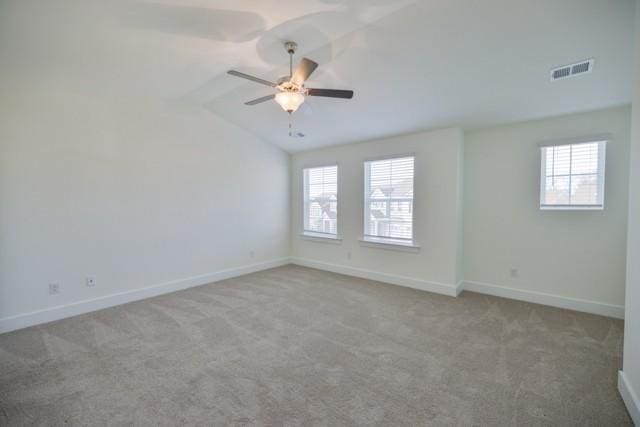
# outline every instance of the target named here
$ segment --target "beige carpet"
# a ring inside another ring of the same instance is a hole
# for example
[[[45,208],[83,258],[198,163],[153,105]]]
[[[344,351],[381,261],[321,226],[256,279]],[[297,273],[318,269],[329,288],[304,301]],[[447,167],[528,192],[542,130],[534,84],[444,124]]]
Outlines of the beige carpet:
[[[286,266],[36,327],[0,335],[0,425],[263,425],[267,426],[440,425],[504,425],[613,426],[632,425],[614,385],[621,362],[623,323],[618,320],[470,293],[457,299],[295,266]]]

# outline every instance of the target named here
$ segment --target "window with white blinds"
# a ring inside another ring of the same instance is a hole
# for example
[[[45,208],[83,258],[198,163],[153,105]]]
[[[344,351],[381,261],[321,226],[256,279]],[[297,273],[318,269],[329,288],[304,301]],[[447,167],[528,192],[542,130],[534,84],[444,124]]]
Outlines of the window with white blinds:
[[[338,191],[337,186],[338,166],[336,165],[322,167],[308,168],[303,169],[304,179],[304,232],[327,234],[328,238],[337,234],[337,217]]]
[[[401,157],[388,159],[365,162],[364,217],[364,237],[394,240],[401,242],[411,243],[413,239],[413,195],[414,173],[414,157]]]
[[[602,209],[604,204],[605,153],[606,147],[606,141],[594,141],[559,145],[541,146],[541,186],[540,205],[541,209]]]

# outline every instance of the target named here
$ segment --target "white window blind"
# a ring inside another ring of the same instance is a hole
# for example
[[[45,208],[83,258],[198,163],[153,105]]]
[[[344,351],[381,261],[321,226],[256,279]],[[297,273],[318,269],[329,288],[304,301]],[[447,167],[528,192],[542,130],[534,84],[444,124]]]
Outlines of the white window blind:
[[[337,210],[338,198],[337,185],[338,165],[328,166],[304,169],[304,232],[322,233],[333,235],[337,235]]]
[[[414,173],[414,156],[388,159],[365,162],[364,238],[379,238],[397,240],[409,242],[413,241],[413,195]]]
[[[541,186],[540,205],[541,209],[602,209],[604,204],[605,153],[606,147],[606,141],[593,141],[559,145],[541,146]]]

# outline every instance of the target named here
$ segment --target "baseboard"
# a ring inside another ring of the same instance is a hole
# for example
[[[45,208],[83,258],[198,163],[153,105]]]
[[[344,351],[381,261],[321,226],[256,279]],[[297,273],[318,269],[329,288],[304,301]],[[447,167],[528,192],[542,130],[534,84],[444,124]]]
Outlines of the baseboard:
[[[468,281],[464,281],[454,285],[395,275],[341,265],[293,257],[273,260],[163,283],[143,288],[100,297],[0,319],[0,334],[81,314],[185,289],[284,265],[289,263],[382,282],[455,297],[464,290],[535,303],[624,319],[624,307],[590,301],[575,299],[548,294],[511,288],[490,284]]]
[[[342,265],[328,263],[307,259],[292,257],[291,263],[302,266],[319,269],[351,276],[407,287],[420,290],[452,296],[457,296],[457,289],[456,285],[445,284],[407,277],[394,275]]]
[[[469,281],[463,281],[461,285],[461,290],[474,292],[528,302],[573,310],[622,319],[624,318],[624,306],[615,305],[561,296],[533,291],[511,288],[498,285]]]
[[[460,295],[464,289],[464,283],[463,281],[459,281],[456,286],[455,289],[455,295],[456,297]]]
[[[640,400],[634,389],[632,387],[623,371],[619,371],[618,380],[618,389],[621,396],[632,419],[636,426],[640,426]]]
[[[210,283],[255,272],[289,264],[289,258],[283,258],[224,270],[158,284],[143,288],[76,302],[28,313],[0,319],[0,333],[8,332],[102,309],[152,297]]]

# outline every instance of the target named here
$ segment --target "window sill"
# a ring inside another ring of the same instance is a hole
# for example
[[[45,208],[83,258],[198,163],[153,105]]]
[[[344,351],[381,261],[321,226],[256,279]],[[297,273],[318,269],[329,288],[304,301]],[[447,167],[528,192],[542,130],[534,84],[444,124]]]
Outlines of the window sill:
[[[359,239],[359,241],[361,246],[377,248],[396,251],[409,252],[416,253],[420,251],[420,246],[413,241],[407,241],[407,242],[391,239],[381,238],[363,237]]]
[[[585,206],[575,205],[541,205],[539,210],[564,211],[599,211],[604,210],[604,206],[600,205]]]
[[[300,237],[304,240],[313,241],[322,243],[337,244],[342,244],[342,239],[340,236],[321,233],[308,232],[306,231],[302,233],[301,232]]]

